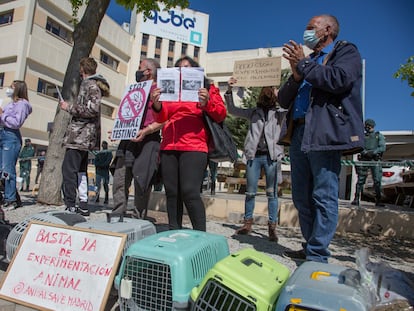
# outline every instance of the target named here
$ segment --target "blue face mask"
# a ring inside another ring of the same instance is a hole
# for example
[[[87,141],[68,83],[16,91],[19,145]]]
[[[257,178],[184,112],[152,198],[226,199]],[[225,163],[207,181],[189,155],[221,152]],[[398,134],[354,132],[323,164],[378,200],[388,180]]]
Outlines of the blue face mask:
[[[303,35],[304,45],[313,50],[319,42],[320,40],[321,39],[316,36],[316,32],[313,28],[312,30],[305,30]]]

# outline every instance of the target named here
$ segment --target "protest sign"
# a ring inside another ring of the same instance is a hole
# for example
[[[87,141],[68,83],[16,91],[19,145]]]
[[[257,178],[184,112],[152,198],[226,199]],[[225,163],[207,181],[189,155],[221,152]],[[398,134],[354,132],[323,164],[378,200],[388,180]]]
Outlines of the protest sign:
[[[91,311],[104,310],[105,306],[122,253],[126,238],[125,234],[97,231],[47,223],[31,222],[25,231],[25,233],[1,283],[0,294],[1,298],[43,310],[76,311]]]
[[[148,98],[152,83],[152,80],[136,83],[127,86],[120,104],[114,126],[112,130],[111,139],[116,140],[128,140],[136,137],[141,125],[142,120],[145,112]]]
[[[281,73],[281,57],[267,57],[265,58],[255,59],[240,61],[235,61],[234,66],[233,73],[233,77],[237,79],[235,86],[246,87],[253,87],[276,86],[280,85]]]

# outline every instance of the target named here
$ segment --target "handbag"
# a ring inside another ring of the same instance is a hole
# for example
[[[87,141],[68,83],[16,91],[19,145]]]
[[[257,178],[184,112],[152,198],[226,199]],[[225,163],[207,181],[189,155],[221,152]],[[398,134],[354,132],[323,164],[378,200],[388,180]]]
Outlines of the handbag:
[[[227,161],[234,162],[236,161],[238,156],[237,149],[233,139],[230,131],[224,123],[223,121],[219,123],[215,121],[205,112],[203,112],[203,116],[205,121],[206,126],[210,133],[210,138],[208,148],[208,156],[209,160],[216,162],[223,162]]]

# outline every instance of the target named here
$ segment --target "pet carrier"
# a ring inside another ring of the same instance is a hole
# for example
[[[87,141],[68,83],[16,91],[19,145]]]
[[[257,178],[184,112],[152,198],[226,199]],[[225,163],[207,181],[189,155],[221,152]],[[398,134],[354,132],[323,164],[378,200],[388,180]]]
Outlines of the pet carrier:
[[[246,248],[228,256],[218,262],[207,274],[199,286],[193,288],[190,299],[192,311],[250,311],[261,310],[266,311],[274,309],[276,301],[282,288],[289,278],[290,270],[267,255],[250,248]]]
[[[152,235],[132,244],[125,254],[116,281],[119,288],[119,301],[121,310],[142,310],[151,311],[184,310],[188,309],[189,296],[191,289],[200,282],[215,263],[229,255],[229,251],[226,237],[194,230],[171,230]]]
[[[123,252],[123,255],[127,248],[133,243],[146,237],[151,235],[156,234],[156,228],[150,221],[130,218],[126,218],[122,217],[117,217],[111,218],[109,215],[107,221],[89,221],[76,224],[75,227],[81,228],[85,228],[104,231],[114,232],[119,233],[123,233],[127,234],[127,237]]]
[[[12,258],[18,246],[26,228],[31,221],[37,221],[55,224],[59,224],[72,226],[78,223],[86,222],[86,218],[78,214],[67,211],[58,211],[55,210],[51,211],[47,211],[35,214],[30,216],[19,223],[11,230],[7,238],[6,245],[6,257],[9,262]]]
[[[313,262],[309,261],[302,264],[295,270],[283,289],[277,302],[275,311],[293,311],[297,310],[306,311],[313,311],[317,310],[324,311],[336,311],[340,310],[347,311],[357,311],[368,310],[366,303],[357,288],[359,285],[359,271],[345,267],[332,264]]]

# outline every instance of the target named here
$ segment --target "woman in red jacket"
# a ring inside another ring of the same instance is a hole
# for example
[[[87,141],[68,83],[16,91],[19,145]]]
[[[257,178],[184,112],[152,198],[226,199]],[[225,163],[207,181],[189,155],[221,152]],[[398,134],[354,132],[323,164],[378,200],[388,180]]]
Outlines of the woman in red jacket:
[[[204,205],[200,195],[200,186],[204,177],[204,173],[207,163],[209,132],[205,125],[203,115],[204,111],[217,122],[223,121],[226,116],[226,108],[218,88],[205,81],[205,87],[198,90],[199,102],[168,101],[160,102],[160,88],[155,89],[151,94],[153,103],[152,107],[156,121],[161,123],[166,122],[162,130],[161,152],[160,153],[162,178],[166,192],[169,223],[169,229],[180,229],[182,225],[182,201],[185,205],[194,230],[206,231],[206,215]],[[199,67],[198,63],[186,55],[175,63],[175,67]]]

